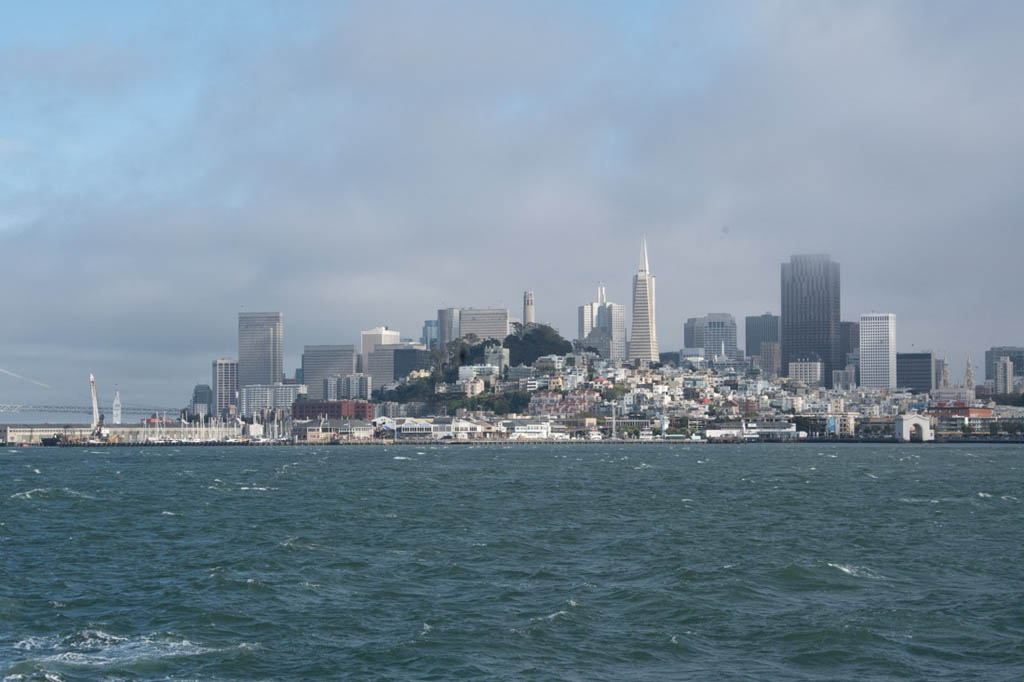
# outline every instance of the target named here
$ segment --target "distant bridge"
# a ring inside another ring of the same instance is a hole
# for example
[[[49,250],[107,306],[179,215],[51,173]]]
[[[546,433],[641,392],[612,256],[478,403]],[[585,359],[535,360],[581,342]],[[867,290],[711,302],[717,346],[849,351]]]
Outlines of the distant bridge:
[[[51,413],[83,414],[92,415],[92,406],[86,406],[8,404],[0,403],[0,413],[36,412]],[[121,406],[121,414],[148,415],[156,413],[163,413],[178,414],[182,408],[151,407],[139,407]]]

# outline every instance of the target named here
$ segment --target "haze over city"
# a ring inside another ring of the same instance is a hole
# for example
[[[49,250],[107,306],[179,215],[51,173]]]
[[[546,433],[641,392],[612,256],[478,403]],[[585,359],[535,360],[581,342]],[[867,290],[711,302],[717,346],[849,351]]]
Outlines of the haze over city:
[[[952,375],[962,374],[967,354],[977,363],[988,346],[1021,343],[1024,323],[1013,306],[1024,236],[1019,228],[1024,140],[1020,129],[1023,4],[986,2],[984,13],[965,3],[720,3],[682,7],[580,3],[486,8],[460,4],[191,4],[33,4],[8,8],[0,34],[0,164],[0,247],[5,298],[1,367],[28,380],[0,372],[0,402],[85,403],[90,372],[134,404],[180,405],[209,374],[210,359],[235,352],[238,311],[280,310],[284,315],[285,370],[295,370],[304,344],[357,344],[360,330],[385,325],[418,339],[423,321],[448,305],[519,308],[523,290],[535,291],[537,318],[574,338],[576,310],[604,283],[609,299],[627,304],[644,234],[658,281],[658,335],[663,351],[681,348],[683,320],[717,310],[742,317],[779,309],[779,266],[794,253],[827,253],[842,265],[842,317],[877,311],[897,314],[900,350],[931,349],[948,358]]]

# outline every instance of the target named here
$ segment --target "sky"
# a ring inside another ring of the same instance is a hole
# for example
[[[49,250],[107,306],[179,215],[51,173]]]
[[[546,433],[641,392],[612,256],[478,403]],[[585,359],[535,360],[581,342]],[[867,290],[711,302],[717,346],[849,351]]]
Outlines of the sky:
[[[841,264],[843,319],[874,311],[896,313],[899,350],[931,349],[949,358],[954,378],[991,345],[1024,345],[1019,302],[1024,168],[1024,2],[751,2],[679,3],[247,2],[35,2],[7,6],[0,32],[0,281],[4,290],[0,357],[0,403],[87,404],[90,371],[107,405],[116,386],[125,405],[184,406],[196,383],[209,383],[212,359],[237,354],[237,311],[283,311],[286,369],[298,367],[303,344],[358,343],[358,331],[385,324],[414,339],[440,306],[501,306],[520,316],[523,290],[535,291],[537,318],[574,338],[577,305],[593,300],[602,281],[610,299],[627,305],[645,234],[656,281],[660,349],[679,349],[685,317],[727,311],[741,317],[779,309],[779,264],[794,253],[828,253]]]

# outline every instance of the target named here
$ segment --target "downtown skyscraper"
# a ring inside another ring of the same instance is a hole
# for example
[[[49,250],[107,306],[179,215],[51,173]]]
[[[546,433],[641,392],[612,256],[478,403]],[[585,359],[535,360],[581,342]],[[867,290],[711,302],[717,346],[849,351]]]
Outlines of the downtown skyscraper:
[[[659,362],[659,351],[656,330],[656,316],[655,276],[650,273],[646,240],[643,240],[643,260],[639,270],[633,279],[632,324],[629,352],[629,360],[647,364]]]
[[[793,255],[789,262],[781,264],[781,372],[788,377],[789,363],[799,361],[820,361],[822,365],[822,380],[826,387],[832,388],[832,371],[843,368],[844,360],[840,355],[840,266],[827,255]]]
[[[859,329],[860,375],[859,385],[864,388],[893,390],[897,388],[896,322],[894,313],[870,313],[860,315]],[[927,374],[932,371],[929,363]]]
[[[251,385],[269,385],[283,382],[283,317],[281,312],[240,312],[238,320],[238,389]]]

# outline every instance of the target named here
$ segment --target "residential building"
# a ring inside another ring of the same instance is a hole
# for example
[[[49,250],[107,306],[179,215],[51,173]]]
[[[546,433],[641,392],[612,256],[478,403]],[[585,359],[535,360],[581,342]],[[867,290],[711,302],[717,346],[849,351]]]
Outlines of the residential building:
[[[1010,346],[997,346],[991,348],[985,352],[985,376],[986,380],[991,381],[996,378],[996,362],[998,358],[1005,357],[1010,359],[1016,375],[1020,376],[1024,376],[1024,347]]]
[[[644,365],[657,362],[659,358],[659,352],[656,328],[656,305],[655,276],[650,272],[646,240],[643,240],[643,260],[640,268],[633,278],[632,327],[629,345],[629,360]]]
[[[792,255],[789,262],[781,264],[781,312],[780,327],[782,373],[788,374],[790,362],[815,358],[822,362],[825,381],[830,384],[833,370],[842,368],[845,364],[840,353],[840,266],[827,255]]]
[[[936,387],[934,383],[935,375],[935,360],[933,352],[896,353],[896,386],[901,389],[907,389],[914,393],[929,393]]]
[[[795,360],[790,363],[790,371],[789,378],[794,381],[802,382],[808,386],[821,386],[823,383],[823,363],[815,359],[809,359],[805,360]]]
[[[212,362],[213,415],[217,417],[224,417],[229,415],[234,407],[238,406],[238,361],[232,358],[220,358]]]
[[[779,316],[768,312],[757,316],[746,316],[745,321],[745,352],[748,357],[760,357],[762,342],[779,342]]]
[[[994,393],[999,394],[1010,394],[1015,392],[1014,387],[1014,362],[1009,356],[1000,356],[995,359]]]
[[[283,381],[283,315],[279,312],[240,312],[238,318],[238,384],[239,388],[249,385],[269,385]]]
[[[484,352],[484,363],[498,367],[499,373],[504,373],[505,369],[508,368],[510,361],[510,349],[500,346],[486,346]]]
[[[333,376],[342,376],[353,374],[356,368],[356,350],[354,345],[308,345],[304,347],[301,372],[303,381],[309,388],[308,394],[310,400],[321,400],[326,399],[324,392],[324,380]]]
[[[859,344],[860,363],[859,370],[859,384],[862,388],[894,390],[897,386],[896,341],[896,326],[895,315],[890,313],[869,313],[860,315]]]

